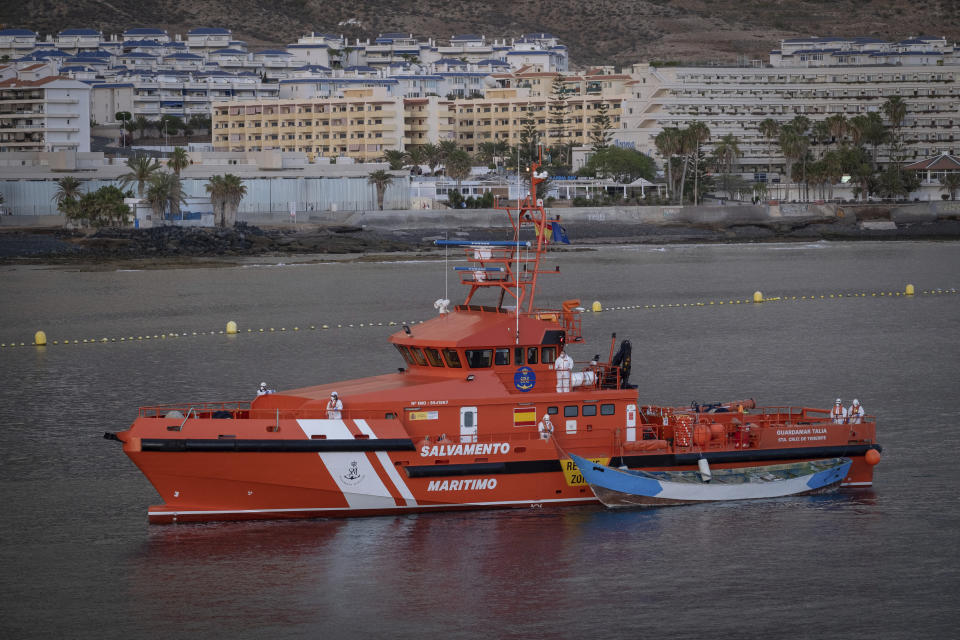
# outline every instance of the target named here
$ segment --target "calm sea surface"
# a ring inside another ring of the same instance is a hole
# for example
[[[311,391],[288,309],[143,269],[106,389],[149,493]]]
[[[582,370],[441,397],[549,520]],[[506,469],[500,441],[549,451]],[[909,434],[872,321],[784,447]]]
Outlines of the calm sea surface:
[[[960,294],[870,295],[901,291],[908,282],[922,290],[960,288],[960,243],[889,243],[620,247],[553,255],[562,275],[541,277],[541,306],[575,297],[609,307],[716,302],[706,306],[616,310],[584,315],[585,344],[572,347],[577,361],[608,351],[610,332],[631,340],[641,401],[676,404],[753,397],[760,403],[829,407],[835,397],[858,398],[877,417],[884,454],[872,489],[825,496],[622,512],[590,507],[419,515],[342,520],[149,526],[145,508],[159,500],[149,484],[104,432],[126,429],[141,405],[184,401],[249,399],[261,379],[280,389],[396,370],[403,363],[385,341],[396,323],[428,319],[446,284],[442,262],[259,264],[217,269],[89,272],[40,268],[0,268],[0,342],[29,342],[38,328],[52,340],[81,340],[81,345],[0,348],[0,638],[288,638],[583,638],[956,638],[960,584],[960,434]],[[172,334],[186,337],[89,344],[82,340]],[[754,292],[799,299],[753,305],[729,302],[750,299]],[[240,323],[240,336],[212,335],[230,319]],[[449,298],[463,299],[454,274],[449,272]]]

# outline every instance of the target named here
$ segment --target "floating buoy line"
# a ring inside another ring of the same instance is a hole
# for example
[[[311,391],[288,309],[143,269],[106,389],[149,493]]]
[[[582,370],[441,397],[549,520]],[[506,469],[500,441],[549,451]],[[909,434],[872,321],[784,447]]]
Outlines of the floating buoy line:
[[[20,342],[0,343],[0,348],[22,347],[29,346],[39,347],[68,345],[125,343],[221,335],[268,334],[287,333],[305,331],[325,331],[362,328],[421,325],[425,320],[323,324],[304,327],[294,326],[289,329],[285,327],[240,328],[236,321],[230,319],[223,330],[149,333],[129,336],[54,340],[49,340],[44,330],[36,331],[31,342]],[[751,299],[712,300],[680,303],[631,305],[603,307],[599,301],[594,301],[590,307],[584,309],[583,313],[602,313],[616,311],[627,311],[687,308],[706,308],[730,305],[799,302],[835,301],[866,298],[893,298],[914,297],[918,295],[946,295],[959,293],[956,288],[941,288],[922,290],[917,294],[913,285],[909,283],[902,291],[847,292],[793,296],[779,296],[767,297],[760,291],[753,292]]]

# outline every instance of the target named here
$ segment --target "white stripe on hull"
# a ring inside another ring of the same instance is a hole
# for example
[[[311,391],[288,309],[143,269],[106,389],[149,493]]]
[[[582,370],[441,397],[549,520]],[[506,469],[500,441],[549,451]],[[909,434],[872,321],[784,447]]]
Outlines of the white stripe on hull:
[[[400,475],[386,452],[382,451],[377,451],[376,456],[393,485],[403,498],[408,506],[414,506],[418,504]],[[355,419],[354,421],[359,430],[364,434],[368,435],[370,439],[377,439],[376,435],[364,419]]]
[[[362,452],[319,452],[318,455],[346,500],[351,509],[381,509],[396,506],[396,502],[366,454]],[[299,419],[298,423],[308,438],[314,435],[324,435],[329,439],[353,439],[354,435],[343,420]],[[375,438],[370,428],[365,422],[355,421],[361,432]]]

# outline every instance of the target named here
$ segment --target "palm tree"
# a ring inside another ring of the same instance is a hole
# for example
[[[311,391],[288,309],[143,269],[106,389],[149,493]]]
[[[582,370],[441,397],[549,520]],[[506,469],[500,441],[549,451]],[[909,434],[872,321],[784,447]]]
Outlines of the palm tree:
[[[446,158],[446,171],[447,175],[457,181],[457,187],[459,191],[461,181],[469,176],[473,164],[473,160],[469,153],[461,149],[456,149]]]
[[[389,163],[390,170],[401,170],[411,157],[407,152],[400,150],[390,149],[385,151],[384,152],[382,158]]]
[[[58,206],[63,204],[66,200],[76,200],[81,194],[80,187],[81,183],[76,177],[70,176],[66,176],[55,181],[58,187],[53,199],[57,202]]]
[[[479,144],[475,155],[476,160],[481,163],[487,165],[492,164],[496,155],[496,143],[491,141],[486,141]]]
[[[440,147],[431,143],[420,146],[422,150],[424,163],[429,167],[432,175],[436,171],[436,167],[443,163],[443,155]]]
[[[723,174],[724,190],[729,198],[731,195],[731,184],[730,184],[734,166],[741,153],[738,144],[737,138],[732,134],[725,134],[716,145],[713,151],[714,158],[717,164],[721,169]]]
[[[79,200],[81,195],[80,186],[80,182],[77,178],[70,176],[66,176],[56,181],[58,188],[53,198],[57,204],[57,209],[69,220],[80,220],[82,225],[84,221],[83,212],[79,205]]]
[[[859,120],[857,126],[859,134],[859,139],[873,147],[872,158],[875,165],[878,161],[878,152],[880,145],[892,142],[892,136],[890,132],[884,124],[882,118],[878,112],[869,112],[869,114],[857,116],[853,119]]]
[[[832,135],[828,121],[818,121],[811,127],[811,135],[818,145],[822,147],[821,152],[821,158],[826,147],[829,142]]]
[[[822,158],[823,172],[824,176],[830,186],[829,195],[829,199],[833,199],[833,186],[841,181],[844,171],[844,161],[843,154],[839,151],[830,151]]]
[[[892,126],[896,131],[902,125],[907,113],[907,105],[900,96],[891,96],[885,101],[881,107],[884,113],[890,121]]]
[[[214,175],[208,181],[205,186],[205,190],[210,196],[214,214],[215,222],[219,227],[225,227],[226,190],[223,176]]]
[[[151,177],[150,183],[146,193],[146,198],[152,210],[154,220],[164,220],[169,202],[169,183],[160,176],[173,175],[161,172]]]
[[[842,113],[837,113],[827,118],[824,122],[830,135],[839,143],[842,144],[844,138],[850,130],[850,124],[846,118]]]
[[[130,135],[130,137],[127,144],[129,145],[132,141],[134,133],[137,129],[137,124],[132,120],[128,119],[123,122],[122,127],[124,131]]]
[[[191,164],[189,157],[185,149],[182,147],[175,147],[166,164],[173,170],[179,178],[181,170]]]
[[[160,171],[152,176],[147,191],[147,200],[155,214],[163,220],[168,209],[172,214],[179,213],[180,205],[186,202],[186,199],[179,176],[168,172]]]
[[[775,120],[771,118],[767,118],[759,123],[758,128],[762,137],[768,141],[777,140],[780,129],[780,124]],[[772,163],[768,163],[768,174],[773,172]]]
[[[412,147],[407,151],[410,163],[415,166],[417,173],[420,173],[420,166],[426,163],[425,145],[418,145]]]
[[[810,144],[810,140],[807,134],[811,126],[811,120],[807,116],[801,115],[797,115],[789,123],[799,135],[798,143],[798,158],[801,162],[801,168],[800,175],[804,183],[804,191],[803,200],[809,199],[806,190],[806,164],[808,156],[808,151]]]
[[[223,177],[224,199],[224,222],[226,226],[232,226],[236,223],[239,206],[247,192],[247,188],[240,177],[232,174],[225,174]]]
[[[701,144],[709,139],[710,135],[710,131],[707,125],[702,122],[694,122],[683,131],[683,138],[685,139],[684,152],[687,157],[685,160],[683,168],[683,175],[680,186],[680,196],[682,204],[685,178],[689,161],[692,159],[694,166],[694,176],[695,180],[694,191],[694,204],[697,205],[698,195],[698,187],[696,182],[698,177],[699,153]]]
[[[784,200],[789,201],[789,190],[792,173],[793,164],[800,156],[801,139],[802,137],[791,125],[784,125],[779,131],[778,141],[785,158],[785,169],[784,173],[787,179],[784,192]]]
[[[448,164],[448,160],[451,154],[457,150],[457,143],[453,140],[442,140],[438,146],[442,162],[445,167],[444,172],[447,173],[446,166]]]
[[[657,149],[660,154],[665,160],[665,165],[668,188],[672,197],[674,188],[671,171],[672,158],[679,152],[680,146],[680,130],[674,127],[664,128],[656,137],[654,141]]]
[[[890,121],[893,132],[891,155],[891,160],[895,161],[899,173],[899,158],[895,158],[894,155],[900,155],[895,152],[899,149],[900,143],[900,129],[907,113],[907,104],[898,96],[890,96],[881,107],[881,109]]]
[[[954,194],[960,187],[960,173],[953,172],[947,173],[940,179],[942,191],[946,191],[950,200],[954,200]]]
[[[140,138],[143,138],[146,130],[150,127],[150,122],[144,115],[139,115],[135,117],[133,122],[135,126],[136,130],[140,131]]]
[[[367,180],[368,184],[372,185],[376,188],[377,203],[379,210],[383,210],[383,203],[385,194],[388,187],[393,181],[393,176],[385,170],[378,170],[369,174]]]
[[[138,155],[127,159],[127,165],[131,172],[120,176],[122,187],[125,188],[131,183],[136,182],[138,197],[143,199],[145,186],[150,180],[153,175],[160,169],[160,164],[157,160],[145,155]]]

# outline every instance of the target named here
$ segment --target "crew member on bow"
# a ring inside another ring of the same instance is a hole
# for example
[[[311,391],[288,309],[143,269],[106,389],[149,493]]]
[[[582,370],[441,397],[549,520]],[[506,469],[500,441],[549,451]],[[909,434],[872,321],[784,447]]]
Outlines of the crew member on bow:
[[[847,410],[842,405],[842,399],[837,398],[833,407],[830,412],[830,416],[834,424],[843,424],[846,422],[847,414]]]
[[[341,419],[343,404],[339,397],[337,391],[332,391],[326,409],[328,419]]]

